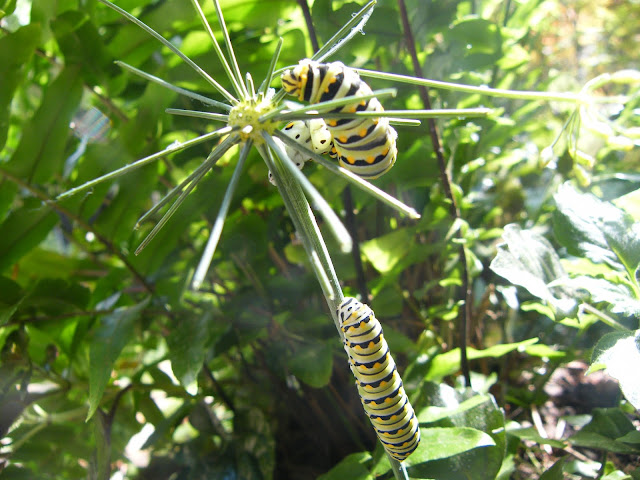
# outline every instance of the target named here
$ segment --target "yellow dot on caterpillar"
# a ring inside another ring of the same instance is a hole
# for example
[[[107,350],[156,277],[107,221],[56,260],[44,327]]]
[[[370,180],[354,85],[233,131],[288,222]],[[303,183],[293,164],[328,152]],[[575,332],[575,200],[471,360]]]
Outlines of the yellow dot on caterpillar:
[[[363,138],[367,135],[367,129],[362,129],[361,131],[360,129],[359,136]]]
[[[346,143],[347,141],[347,137],[345,136],[340,136],[339,138],[338,136],[338,141],[342,143]]]
[[[365,161],[369,164],[373,164],[375,160],[375,157],[370,156],[365,159]]]

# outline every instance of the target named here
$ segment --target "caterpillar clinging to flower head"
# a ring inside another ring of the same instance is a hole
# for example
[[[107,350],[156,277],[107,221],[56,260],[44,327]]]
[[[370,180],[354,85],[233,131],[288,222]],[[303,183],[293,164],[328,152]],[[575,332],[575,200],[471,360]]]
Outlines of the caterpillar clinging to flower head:
[[[374,179],[385,173],[394,165],[397,155],[396,139],[398,134],[389,124],[388,119],[382,117],[378,118],[363,117],[354,119],[328,119],[326,122],[333,139],[335,150],[334,154],[338,157],[341,166],[366,179]],[[282,85],[286,92],[312,104],[352,96],[364,96],[372,93],[371,89],[354,70],[344,66],[341,62],[321,63],[306,59],[299,62],[297,66],[284,72],[282,76]],[[330,111],[347,113],[362,112],[381,112],[385,111],[376,97],[368,100],[357,101]]]

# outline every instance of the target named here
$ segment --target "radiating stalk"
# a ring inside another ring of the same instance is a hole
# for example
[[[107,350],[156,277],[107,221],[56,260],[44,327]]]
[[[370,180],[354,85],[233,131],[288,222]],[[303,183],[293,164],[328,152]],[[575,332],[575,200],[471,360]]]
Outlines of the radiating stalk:
[[[361,76],[365,77],[382,79],[402,83],[464,92],[490,96],[509,98],[549,101],[562,101],[574,103],[580,103],[584,101],[585,96],[580,94],[530,91],[518,91],[503,89],[498,89],[480,86],[472,86],[447,82],[424,79],[402,75],[369,70],[358,68],[354,68]]]
[[[309,157],[334,173],[340,176],[358,188],[371,195],[400,213],[415,219],[419,219],[421,215],[412,208],[408,206],[376,187],[372,184],[346,169],[299,144],[294,140],[288,137],[277,129],[274,134],[288,145],[299,150]]]
[[[255,98],[256,94],[255,88],[252,76],[248,71],[246,74],[246,87],[248,91],[251,98]]]
[[[281,112],[280,116],[274,117],[278,120],[290,121],[291,120],[308,120],[313,118],[352,119],[360,117],[377,118],[398,118],[409,117],[413,119],[422,118],[444,118],[457,117],[464,118],[485,117],[496,111],[495,109],[485,108],[455,109],[408,110],[385,110],[381,112],[371,111],[367,111],[348,113],[331,113],[325,112],[321,113],[305,107],[304,109],[289,111],[285,110]],[[317,106],[314,103],[313,107]]]
[[[246,159],[252,147],[252,141],[248,140],[243,146],[239,156],[238,162],[228,185],[206,246],[193,278],[192,283],[192,288],[197,291],[202,284],[209,268],[220,238],[232,199],[240,178],[244,165]]]
[[[225,103],[220,102],[182,88],[178,87],[155,76],[134,67],[122,61],[115,61],[114,63],[134,74],[154,83],[183,95],[212,106],[218,107],[227,111],[231,110],[231,106]]]
[[[133,229],[138,229],[140,225],[162,208],[165,205],[174,197],[183,190],[183,188],[195,179],[200,178],[202,173],[207,171],[216,163],[219,158],[212,155],[209,155],[206,160],[202,163],[178,185],[172,189],[155,205],[143,215],[139,219]]]
[[[315,188],[302,172],[297,168],[293,162],[273,139],[272,137],[265,133],[264,137],[271,148],[275,152],[277,156],[284,160],[285,165],[289,171],[301,185],[317,211],[323,216],[327,224],[338,244],[342,252],[347,253],[351,252],[352,248],[352,240],[347,230],[333,210],[320,193]]]
[[[219,0],[213,0],[214,5],[219,23],[228,52],[235,75],[240,85],[244,90],[244,97],[247,98],[249,93],[244,89],[243,76],[239,68],[237,61],[230,38],[228,32],[222,11],[220,5]]]
[[[397,94],[397,89],[389,88],[374,91],[370,94],[358,96],[352,95],[324,102],[317,103],[298,108],[294,110],[289,110],[282,108],[271,111],[261,116],[258,120],[262,122],[273,119],[282,120],[286,119],[286,115],[293,112],[298,113],[302,113],[312,111],[328,113],[326,111],[339,107],[360,102],[360,101],[367,100],[374,98],[382,98],[393,97]],[[334,118],[331,116],[327,115],[327,117]],[[377,112],[380,118],[380,112]]]
[[[273,79],[274,73],[275,68],[283,45],[283,41],[282,37],[280,37],[277,44],[268,69],[267,74],[263,82],[259,88],[259,94],[266,95],[270,85]]]
[[[107,0],[97,0],[101,3],[114,10],[144,30],[168,48],[178,56],[208,82],[231,103],[235,105],[238,103],[237,99],[216,81],[200,67],[188,57],[184,54],[174,45],[150,27],[126,11]]]
[[[164,149],[149,156],[136,161],[95,179],[73,188],[57,196],[56,201],[73,195],[79,192],[90,188],[105,181],[116,178],[133,170],[148,164],[168,154],[177,152],[190,147],[215,138],[229,134],[234,130],[232,127],[223,127],[223,128],[182,143],[177,142],[170,145]]]
[[[166,113],[175,115],[192,117],[196,118],[200,118],[217,121],[228,122],[229,116],[224,114],[215,113],[207,112],[192,110],[178,109],[172,108],[168,108],[164,110]]]
[[[137,256],[157,234],[177,210],[191,192],[196,187],[199,182],[209,170],[203,169],[184,190],[160,220],[134,252]],[[231,135],[213,150],[205,162],[219,159],[230,148],[237,143],[239,139],[239,135]]]
[[[272,156],[271,151],[264,145],[259,145],[258,150],[275,178],[282,198],[302,242],[314,272],[321,286],[324,295],[331,312],[334,323],[342,340],[343,334],[340,328],[336,312],[337,305],[343,300],[343,294],[327,249],[312,212],[300,185],[286,168],[280,159]]]
[[[321,62],[333,54],[358,33],[361,33],[366,23],[373,12],[373,8],[377,2],[373,0],[368,3],[330,39],[315,53],[312,59]]]
[[[211,38],[214,49],[228,77],[231,82],[238,97],[245,97],[246,92],[244,90],[240,85],[241,81],[241,77],[236,77],[233,72],[217,41],[209,23],[206,18],[198,1],[196,0],[192,0],[192,3],[197,12],[200,19],[203,25]]]

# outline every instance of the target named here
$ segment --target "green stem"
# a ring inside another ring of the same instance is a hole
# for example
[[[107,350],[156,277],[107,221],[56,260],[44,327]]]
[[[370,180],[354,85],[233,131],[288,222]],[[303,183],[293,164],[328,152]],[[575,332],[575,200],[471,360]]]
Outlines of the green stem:
[[[477,94],[507,98],[549,101],[563,101],[573,103],[585,103],[587,97],[581,94],[526,91],[518,91],[503,89],[497,89],[481,86],[472,86],[447,82],[424,79],[408,76],[381,72],[357,68],[354,68],[359,74],[365,77],[375,78],[416,85]]]
[[[602,322],[614,329],[620,331],[629,331],[629,329],[619,323],[614,319],[598,309],[587,303],[582,303],[580,306],[583,312],[587,312],[592,314],[599,318]]]
[[[339,326],[336,309],[343,299],[343,293],[325,243],[301,186],[285,166],[279,157],[274,157],[265,145],[258,145],[257,148],[276,180],[278,188],[288,212],[301,239],[315,274],[322,288],[327,303],[330,309],[334,323],[342,340],[343,334]],[[268,137],[266,131],[263,136]]]

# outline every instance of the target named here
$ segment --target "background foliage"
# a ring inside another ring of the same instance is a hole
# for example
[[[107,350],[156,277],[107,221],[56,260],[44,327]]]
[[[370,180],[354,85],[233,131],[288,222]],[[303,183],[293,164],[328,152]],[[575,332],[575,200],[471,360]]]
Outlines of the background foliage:
[[[139,216],[204,160],[214,145],[200,145],[57,204],[47,202],[64,190],[215,127],[202,120],[166,115],[164,108],[193,108],[193,102],[124,72],[112,63],[118,59],[180,86],[214,97],[210,86],[146,34],[94,0],[6,0],[0,40],[0,349],[0,425],[3,478],[317,478],[371,478],[390,475],[388,464],[359,403],[345,356],[319,289],[278,193],[267,181],[267,168],[257,155],[249,158],[206,284],[198,293],[187,288],[238,154],[231,151],[219,162],[155,239],[137,257],[132,253],[153,225],[133,229]],[[407,461],[411,478],[640,478],[638,429],[640,344],[638,340],[640,225],[637,89],[624,107],[602,107],[596,111],[600,125],[628,125],[631,130],[591,131],[571,103],[502,99],[458,92],[430,91],[434,108],[492,107],[498,113],[484,120],[442,120],[438,125],[463,222],[453,222],[440,182],[440,175],[426,127],[399,127],[398,164],[375,184],[422,212],[420,222],[400,217],[361,192],[352,192],[366,286],[423,427],[421,448]],[[577,92],[595,75],[636,67],[639,7],[632,2],[483,2],[406,0],[412,32],[425,78],[510,89]],[[311,55],[310,35],[300,5],[292,0],[221,1],[241,68],[260,80],[265,74],[278,37],[285,39],[279,67]],[[365,30],[334,57],[349,65],[414,76],[396,1],[380,0]],[[116,3],[174,42],[218,81],[225,77],[189,1],[122,0]],[[462,388],[457,328],[462,298],[458,227],[470,262],[473,298],[467,347],[472,369],[472,388]],[[317,37],[326,41],[364,2],[316,0],[310,9]],[[92,142],[67,176],[64,163],[79,148],[77,121],[93,105],[111,120],[107,137]],[[316,166],[304,170],[337,211],[344,211],[343,182]],[[346,294],[360,294],[353,257],[328,245]],[[423,108],[416,87],[398,85],[398,95],[385,108]],[[621,86],[605,85],[597,94],[625,94]],[[610,375],[582,375],[590,362]],[[212,5],[203,5],[216,31]],[[374,87],[393,86],[388,82],[370,81]]]

